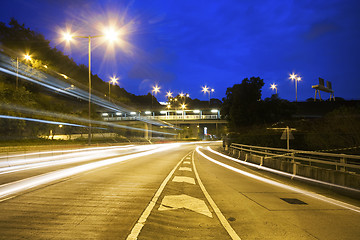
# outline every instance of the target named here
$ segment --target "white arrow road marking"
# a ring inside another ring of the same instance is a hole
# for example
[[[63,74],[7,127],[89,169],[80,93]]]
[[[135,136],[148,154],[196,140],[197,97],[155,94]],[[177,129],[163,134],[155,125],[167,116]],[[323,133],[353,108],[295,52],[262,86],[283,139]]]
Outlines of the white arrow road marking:
[[[190,177],[179,176],[175,176],[172,181],[175,182],[183,182],[193,184],[195,184],[195,179]]]
[[[191,164],[191,162],[189,161],[184,161],[183,164]]]
[[[158,210],[160,211],[173,210],[184,208],[212,218],[212,214],[203,200],[199,199],[183,194],[181,195],[169,195],[164,197],[160,206]]]
[[[190,171],[191,173],[192,169],[188,167],[180,167],[179,170],[182,171]]]

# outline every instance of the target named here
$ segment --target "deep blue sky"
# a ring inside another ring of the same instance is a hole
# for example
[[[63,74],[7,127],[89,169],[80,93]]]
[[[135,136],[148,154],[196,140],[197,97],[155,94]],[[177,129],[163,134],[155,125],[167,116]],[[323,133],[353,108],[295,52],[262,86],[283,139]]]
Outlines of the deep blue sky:
[[[158,83],[162,88],[158,100],[164,100],[165,91],[171,90],[176,93],[181,91],[190,93],[192,98],[208,99],[201,92],[201,86],[207,85],[214,88],[215,92],[212,96],[220,99],[225,96],[226,88],[240,82],[244,77],[259,76],[264,79],[263,98],[271,96],[270,83],[277,83],[280,97],[293,101],[295,97],[295,85],[288,77],[291,72],[299,73],[303,79],[298,85],[298,99],[305,100],[315,94],[311,86],[318,83],[318,76],[331,81],[336,96],[352,99],[360,99],[360,85],[359,81],[360,59],[360,0],[271,0],[267,1],[253,0],[249,1],[233,0],[172,0],[132,1],[48,0],[1,0],[0,21],[7,22],[13,17],[30,28],[43,34],[51,41],[52,46],[65,51],[77,62],[87,64],[87,41],[83,40],[71,45],[71,50],[58,41],[59,29],[64,29],[68,26],[84,35],[96,35],[101,33],[97,28],[97,24],[107,25],[116,16],[117,26],[127,25],[127,35],[123,37],[126,43],[116,47],[110,52],[106,44],[99,39],[94,40],[92,71],[104,80],[108,80],[110,75],[116,74],[121,77],[120,85],[130,92],[136,94],[146,94],[154,83]],[[323,97],[328,98],[329,94],[323,93]]]

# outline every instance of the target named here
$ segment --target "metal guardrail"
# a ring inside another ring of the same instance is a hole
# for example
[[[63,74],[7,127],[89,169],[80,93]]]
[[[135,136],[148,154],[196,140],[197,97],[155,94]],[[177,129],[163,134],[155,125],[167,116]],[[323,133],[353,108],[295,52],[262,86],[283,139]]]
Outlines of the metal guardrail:
[[[290,150],[278,148],[264,147],[247,145],[241,144],[236,144],[234,143],[229,146],[233,151],[233,155],[236,155],[237,150],[240,158],[241,153],[243,152],[251,154],[255,154],[260,157],[260,165],[262,165],[263,161],[270,158],[275,159],[277,158],[286,160],[296,164],[297,163],[334,170],[346,171],[350,171],[360,175],[360,156],[356,155],[336,154],[310,151]]]

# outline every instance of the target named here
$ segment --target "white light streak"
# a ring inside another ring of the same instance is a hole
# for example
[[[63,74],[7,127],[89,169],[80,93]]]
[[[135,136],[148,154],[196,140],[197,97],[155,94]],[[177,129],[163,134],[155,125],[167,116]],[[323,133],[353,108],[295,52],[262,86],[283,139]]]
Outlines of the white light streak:
[[[263,177],[258,176],[236,168],[223,163],[211,158],[203,153],[198,149],[201,147],[197,147],[196,150],[201,156],[214,163],[228,169],[259,181],[279,187],[285,189],[296,192],[301,193],[305,195],[325,202],[344,208],[355,212],[360,213],[360,208],[343,202],[328,198],[324,196],[314,193],[299,189],[299,188],[289,186],[282,183],[277,182],[273,180],[267,179]]]
[[[179,144],[164,144],[160,146],[158,145],[155,149],[144,152],[108,159],[82,165],[52,172],[32,177],[18,181],[6,184],[0,186],[0,199],[10,195],[14,194],[45,184],[64,178],[68,177],[87,171],[113,164],[136,158],[141,157],[159,152],[168,150],[179,146]]]

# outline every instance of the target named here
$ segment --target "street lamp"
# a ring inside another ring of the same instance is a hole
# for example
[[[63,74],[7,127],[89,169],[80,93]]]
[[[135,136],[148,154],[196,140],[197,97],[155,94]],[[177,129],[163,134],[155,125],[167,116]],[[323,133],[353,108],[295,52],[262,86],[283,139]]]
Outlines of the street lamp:
[[[158,85],[154,85],[156,86],[153,86],[152,95],[152,107],[153,109],[153,104],[154,94],[155,92],[155,96],[159,91],[160,93],[160,89],[161,89]]]
[[[110,95],[111,91],[110,88],[111,90],[110,84],[113,84],[114,85],[118,83],[118,79],[120,79],[115,77],[115,76],[111,77],[110,76],[109,87],[109,103],[110,101]]]
[[[212,88],[211,90],[208,86],[204,85],[206,86],[202,87],[202,91],[204,94],[209,93],[209,108],[210,106],[210,98],[211,100],[210,95],[212,93],[214,93],[215,89]]]
[[[89,82],[89,90],[88,109],[89,128],[88,139],[88,143],[90,146],[91,142],[91,39],[96,38],[102,37],[106,37],[109,41],[114,40],[114,37],[116,37],[119,35],[113,30],[107,29],[104,35],[98,35],[90,36],[92,35],[84,36],[75,36],[68,32],[64,33],[63,36],[64,40],[69,41],[70,41],[74,38],[81,38],[88,39],[88,56]]]
[[[297,101],[297,85],[298,81],[301,81],[301,77],[296,75],[293,73],[289,75],[291,76],[289,77],[290,79],[295,81],[296,96],[296,103]]]
[[[183,104],[180,105],[180,106],[182,110],[183,120],[185,115],[184,113],[186,106],[187,105],[183,103]]]
[[[273,83],[270,88],[273,90],[275,89],[276,91],[276,95],[277,93],[277,85],[274,83]]]

